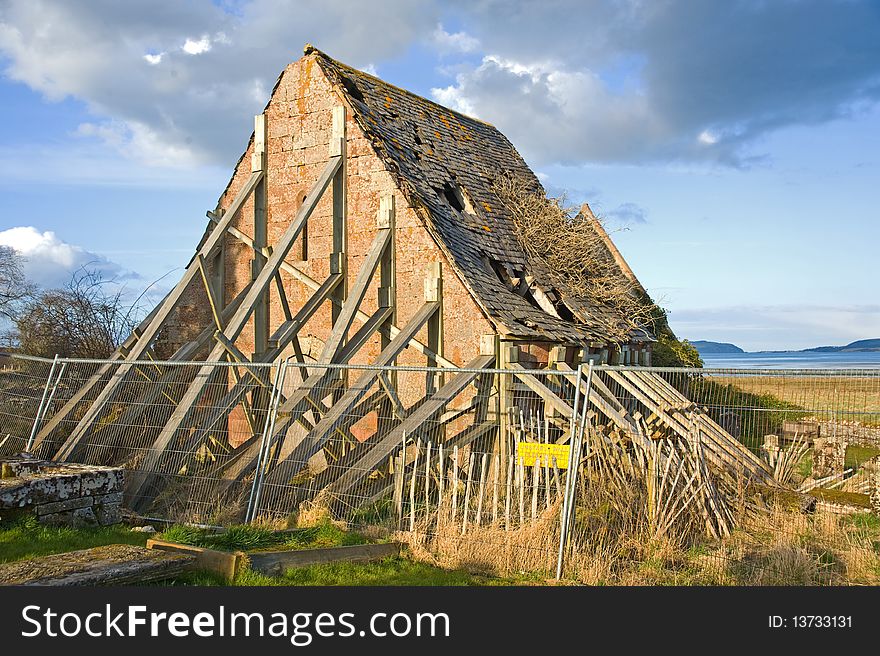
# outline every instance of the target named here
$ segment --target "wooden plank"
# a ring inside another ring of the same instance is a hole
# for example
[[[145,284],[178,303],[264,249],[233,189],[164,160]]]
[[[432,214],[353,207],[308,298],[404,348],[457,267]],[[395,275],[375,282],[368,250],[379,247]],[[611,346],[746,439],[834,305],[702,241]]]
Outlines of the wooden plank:
[[[172,365],[155,384],[151,384],[138,398],[130,402],[121,416],[107,426],[117,425],[123,427],[132,425],[138,417],[164,393],[165,386],[171,383],[184,369]],[[73,432],[58,449],[53,459],[61,461],[76,461],[84,457],[84,447],[93,436],[95,432],[91,426],[85,426],[81,421],[77,428],[82,428],[84,433]],[[217,329],[210,323],[195,339],[183,345],[171,356],[170,361],[179,362],[190,360],[211,338]],[[117,446],[125,447],[114,439],[111,444],[94,445],[89,453],[92,462],[97,462]],[[238,297],[221,312],[221,323],[231,317],[242,298]],[[101,416],[97,414],[95,421],[101,420]]]
[[[379,369],[367,369],[361,375],[323,417],[317,426],[285,460],[305,463],[322,447],[328,435],[343,419],[345,414],[366,394],[378,375]],[[387,366],[407,345],[409,336],[419,331],[430,316],[437,310],[436,303],[425,303],[407,325],[406,329],[382,351],[373,364],[378,367]]]
[[[290,322],[285,322],[286,327],[280,328],[273,337],[275,346],[258,361],[272,362],[280,356],[284,349],[296,335],[299,329],[308,322],[320,306],[329,296],[332,290],[341,280],[341,276],[336,274],[328,277],[322,285],[304,304]],[[212,412],[203,423],[192,440],[197,445],[212,431],[217,423],[229,415],[233,408],[252,390],[257,386],[255,382],[248,380],[243,380],[234,385],[212,408]],[[263,380],[262,385],[269,382]]]
[[[393,543],[354,545],[348,546],[287,551],[250,552],[248,556],[251,564],[251,568],[258,572],[272,576],[281,576],[289,569],[308,566],[342,562],[370,562],[398,556],[401,548],[400,543]]]
[[[334,357],[341,347],[357,311],[360,307],[375,272],[383,255],[391,241],[391,230],[380,228],[364,259],[341,310],[336,318],[330,335],[324,343],[324,347],[318,361],[322,363],[332,362]]]
[[[333,178],[331,191],[332,201],[331,217],[332,229],[332,248],[330,256],[330,271],[339,274],[343,277],[343,283],[334,291],[331,309],[331,325],[336,326],[347,298],[348,288],[348,273],[347,174],[346,107],[341,104],[333,107],[331,119],[331,131],[329,149],[329,156],[339,156],[342,165]]]
[[[448,444],[453,446],[454,449],[465,446],[476,440],[484,436],[491,431],[497,429],[497,424],[493,421],[486,421],[482,423],[471,425],[459,433],[448,440]],[[392,484],[390,483],[376,489],[368,500],[362,506],[368,506],[387,498],[393,491]]]
[[[274,436],[272,438],[272,444],[287,432],[292,423],[301,421],[302,416],[314,408],[320,399],[330,394],[341,385],[341,380],[331,381],[330,374],[333,370],[325,368],[321,371],[310,375],[306,381],[284,402],[279,407]],[[239,480],[253,469],[259,449],[259,442],[251,442],[241,454],[230,460],[227,468],[221,475],[224,480],[222,484],[226,486]],[[348,342],[339,356],[340,362],[345,362],[361,348],[387,316],[388,308],[380,308]],[[277,460],[284,460],[290,452],[285,439],[278,452]]]
[[[434,358],[440,367],[456,369],[459,365],[431,351],[425,343],[413,337],[408,346],[428,357]],[[314,290],[318,288],[319,282],[297,267],[287,262],[283,262],[279,268],[304,285]],[[229,234],[254,250],[253,240],[248,236],[234,227],[228,229]],[[380,328],[380,334],[392,339],[398,335],[401,328],[395,325]],[[355,315],[355,319],[360,322],[366,322],[371,316],[359,309]],[[344,302],[336,298],[330,298],[335,307],[341,307]],[[210,211],[207,215],[210,220],[217,222]]]
[[[689,414],[690,419],[694,420],[696,426],[702,428],[702,432],[709,441],[708,448],[720,458],[728,457],[734,461],[740,461],[744,460],[752,464],[747,468],[754,474],[764,479],[764,475],[772,477],[772,473],[765,463],[732,436],[715,423],[702,411],[694,407]],[[642,382],[647,378],[652,380],[652,389],[657,390],[660,401],[669,402],[680,407],[691,405],[688,399],[682,395],[664,380],[655,374],[644,372],[623,372],[624,375],[631,374],[638,374],[628,379]],[[680,423],[684,426],[683,419]]]
[[[666,425],[690,443],[692,438],[688,427],[684,425],[665,411],[655,402],[651,400],[645,392],[638,384],[625,376],[621,372],[606,370],[607,375],[611,378],[659,417]],[[742,464],[753,474],[763,480],[767,479],[767,473],[764,469],[755,467],[739,458],[728,454],[720,454],[714,450],[709,451],[710,456],[720,468],[730,467],[732,463]]]
[[[244,566],[247,561],[247,557],[242,551],[232,552],[220,551],[153,539],[148,539],[146,548],[167,552],[186,555],[194,558],[192,569],[204,570],[216,573],[231,581]]]
[[[557,395],[546,385],[539,380],[535,375],[531,373],[520,364],[511,362],[508,366],[516,377],[551,406],[554,410],[567,417],[571,417],[573,413],[572,407]]]
[[[44,422],[35,438],[32,449],[36,452],[42,443],[79,404],[102,378],[114,367],[116,362],[123,359],[130,348],[139,337],[143,330],[158,312],[164,302],[164,298],[141,322],[123,344],[112,353],[108,359],[114,362],[104,364],[90,377],[86,381],[51,418]]]
[[[743,456],[748,459],[754,464],[764,469],[770,474],[770,469],[765,462],[715,422],[711,418],[708,414],[703,411],[695,408],[693,411],[703,425],[708,430],[710,438],[716,437],[727,443]],[[667,381],[656,374],[646,374],[654,379],[658,387],[664,387],[669,395],[675,397],[679,397],[685,401],[690,402],[687,398]]]

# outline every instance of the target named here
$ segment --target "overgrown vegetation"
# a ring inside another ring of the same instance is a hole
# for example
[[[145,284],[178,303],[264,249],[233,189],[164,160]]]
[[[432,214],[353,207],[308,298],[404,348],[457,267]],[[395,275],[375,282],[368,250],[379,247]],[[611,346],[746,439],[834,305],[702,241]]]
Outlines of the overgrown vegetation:
[[[80,269],[73,276],[65,288],[39,291],[26,302],[14,318],[16,339],[20,350],[30,355],[51,357],[57,354],[63,357],[103,358],[108,356],[130,335],[136,324],[137,307],[125,305],[122,288],[113,286],[96,270]]]
[[[600,217],[567,206],[564,198],[547,198],[540,188],[535,187],[522,177],[507,175],[493,181],[493,191],[510,215],[518,241],[530,259],[542,262],[565,282],[574,299],[561,298],[555,303],[557,311],[561,309],[572,314],[575,321],[589,322],[591,329],[597,330],[613,343],[629,343],[634,336],[646,331],[657,338],[652,357],[653,366],[702,367],[703,363],[695,348],[687,341],[678,341],[668,324],[666,311],[654,302],[628,269],[624,270],[616,261],[607,241],[607,233]],[[587,316],[578,316],[579,310],[577,300],[588,302]]]
[[[633,331],[642,330],[651,325],[655,311],[654,303],[646,302],[642,288],[634,278],[626,275],[616,263],[603,237],[605,233],[598,219],[593,216],[574,212],[562,198],[547,198],[541,190],[522,177],[507,175],[493,181],[493,190],[511,218],[518,241],[529,257],[542,262],[562,279],[575,299],[562,298],[559,304],[572,303],[567,309],[577,315],[577,300],[586,301],[592,310],[589,317],[590,325],[616,343],[629,343]]]
[[[17,314],[19,306],[33,293],[34,287],[26,278],[23,271],[21,256],[13,249],[7,246],[0,246],[0,317],[13,320]]]
[[[696,348],[687,340],[678,340],[668,327],[661,325],[657,332],[657,340],[653,346],[651,365],[658,367],[678,367],[703,368],[702,358]]]

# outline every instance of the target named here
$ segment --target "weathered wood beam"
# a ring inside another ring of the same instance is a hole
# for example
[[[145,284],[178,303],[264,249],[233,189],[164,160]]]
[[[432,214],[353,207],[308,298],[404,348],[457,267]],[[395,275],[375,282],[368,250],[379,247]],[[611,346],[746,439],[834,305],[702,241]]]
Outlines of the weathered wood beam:
[[[32,448],[35,452],[47,437],[52,434],[58,426],[79,404],[88,394],[112,369],[117,361],[124,359],[126,354],[158,312],[164,302],[164,298],[141,322],[121,346],[114,351],[108,359],[112,361],[102,365],[71,397],[50,419],[43,424],[34,441]]]
[[[345,105],[337,105],[332,109],[329,157],[339,157],[342,164],[332,181],[332,208],[331,212],[332,234],[332,248],[330,258],[330,272],[342,276],[343,282],[334,292],[331,308],[331,322],[335,327],[344,311],[348,292],[348,260],[347,209],[347,189],[346,112]]]
[[[425,299],[438,303],[438,310],[427,323],[427,340],[429,349],[442,357],[443,351],[443,300],[442,273],[441,262],[435,261],[429,265],[425,283]],[[442,374],[438,373],[429,373],[426,388],[427,394],[431,394],[443,385]],[[429,356],[427,362],[428,367],[437,367],[436,359]]]
[[[133,424],[138,417],[164,393],[165,386],[171,383],[184,370],[180,367],[171,366],[154,385],[150,385],[136,400],[130,402],[122,414],[108,426],[117,425],[124,428]],[[94,424],[83,426],[81,431],[74,431],[56,452],[53,459],[60,461],[78,461],[84,456],[83,450],[94,434]],[[183,362],[192,359],[210,340],[217,328],[209,324],[195,339],[183,345],[171,356],[170,361]],[[91,462],[100,462],[113,449],[124,446],[114,437],[108,444],[94,445],[90,455]],[[232,316],[243,298],[243,292],[222,311],[220,317],[222,323]],[[97,415],[95,421],[100,420],[101,416]]]
[[[198,255],[206,256],[211,252],[223,237],[236,214],[256,186],[263,178],[263,172],[257,172],[252,174],[240,191],[229,208],[203,243],[185,270],[181,279],[170,293],[165,298],[139,338],[132,344],[125,357],[125,361],[138,360],[144,354],[173,310],[177,305],[191,282],[199,274]],[[71,435],[78,438],[101,413],[105,405],[117,392],[131,366],[123,362],[118,367],[112,378],[99,393]]]
[[[332,158],[310,191],[295,217],[279,241],[265,265],[250,286],[239,307],[227,324],[223,334],[231,341],[235,341],[241,333],[265,290],[273,278],[303,226],[341,165],[339,158]],[[129,491],[135,499],[139,499],[148,481],[152,479],[152,474],[163,453],[173,439],[177,431],[191,413],[204,389],[214,368],[213,362],[219,361],[225,350],[223,344],[217,344],[210,353],[208,360],[182,397],[179,405],[147,453],[141,467],[143,472],[130,478]],[[260,173],[252,175],[262,177]]]
[[[264,174],[254,191],[253,218],[255,250],[251,270],[251,279],[255,282],[268,260],[263,254],[263,249],[268,247],[268,230],[267,209],[268,199],[266,175],[267,167],[266,138],[267,134],[266,114],[258,114],[254,120],[254,136],[252,156],[252,171]],[[262,355],[268,350],[269,326],[269,289],[264,289],[257,297],[253,310],[254,355],[258,357]]]
[[[325,342],[322,352],[318,360],[319,364],[332,362],[335,355],[340,349],[347,335],[355,316],[361,304],[383,255],[391,242],[391,231],[387,228],[379,229],[368,252],[367,253],[344,303],[334,322],[330,335]]]
[[[718,425],[705,413],[694,406],[694,404],[658,374],[647,372],[621,372],[632,380],[638,380],[654,391],[656,401],[670,404],[681,412],[687,411],[689,417],[694,418],[709,441],[708,447],[715,449],[719,448],[726,452],[730,457],[749,461],[753,467],[757,467],[765,471],[768,476],[773,474],[766,463],[726,431]]]
[[[312,295],[298,312],[288,326],[282,325],[270,341],[274,346],[268,353],[264,354],[266,363],[273,362],[280,356],[287,344],[296,336],[297,332],[314,314],[320,306],[329,296],[332,291],[341,281],[341,276],[336,273],[327,278],[321,288]],[[255,388],[255,384],[244,381],[236,383],[212,409],[211,413],[196,433],[193,443],[198,444],[212,431],[217,423],[226,417],[239,402],[251,391]],[[221,335],[216,335],[225,342],[229,341]]]
[[[303,465],[323,446],[329,435],[344,418],[346,413],[365,395],[374,382],[379,373],[379,369],[366,369],[360,376],[324,416],[315,427],[270,474],[266,482],[277,483],[278,473],[286,463],[298,463]],[[437,309],[437,303],[427,302],[410,320],[402,331],[379,355],[374,363],[376,367],[388,366],[409,343],[409,338],[420,330]]]
[[[435,417],[478,376],[480,372],[470,371],[462,371],[450,377],[449,381],[436,391],[409,416],[394,429],[385,435],[355,464],[341,473],[337,480],[326,488],[329,493],[336,495],[343,495],[362,481],[399,447],[405,434],[408,437],[426,433],[436,427],[428,423]],[[465,369],[484,369],[494,364],[494,356],[479,356],[465,366]]]
[[[434,358],[440,367],[455,369],[460,366],[430,350],[426,344],[417,339],[413,338],[408,346],[428,357]],[[280,268],[307,287],[316,290],[320,283],[297,267],[287,262],[283,262]],[[228,233],[253,250],[254,244],[251,238],[236,228],[230,226]],[[392,340],[400,331],[400,327],[393,325],[386,328],[380,328],[381,334]],[[369,319],[370,315],[358,309],[355,315],[356,320],[363,323]],[[218,220],[214,213],[208,211],[207,216],[213,223]],[[331,298],[331,302],[338,307],[342,307],[342,302],[337,299]]]

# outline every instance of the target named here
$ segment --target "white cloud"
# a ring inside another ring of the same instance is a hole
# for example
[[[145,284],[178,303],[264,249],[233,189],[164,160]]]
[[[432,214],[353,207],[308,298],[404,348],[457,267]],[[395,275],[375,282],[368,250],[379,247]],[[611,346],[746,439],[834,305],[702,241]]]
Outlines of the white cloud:
[[[103,256],[62,240],[52,231],[41,232],[32,226],[21,226],[8,229],[0,232],[0,245],[11,247],[24,257],[23,269],[27,278],[43,288],[62,287],[67,284],[74,273],[84,267],[98,271],[107,279],[123,280],[140,278],[137,274],[125,270],[120,266]]]
[[[718,136],[709,130],[703,130],[698,136],[698,141],[702,144],[711,146],[718,142]]]
[[[437,50],[443,54],[456,53],[469,53],[477,51],[480,46],[479,40],[463,31],[452,33],[446,31],[441,23],[438,23],[431,36],[431,42]]]
[[[149,126],[137,121],[122,122],[116,121],[108,121],[99,124],[93,123],[84,123],[79,125],[75,134],[82,137],[96,137],[115,149],[123,156],[129,156],[131,151],[136,152],[139,161],[151,167],[188,168],[208,163],[202,152],[195,152],[185,143],[171,143],[163,138]],[[255,84],[254,93],[265,98],[265,91]]]
[[[536,162],[559,161],[566,163],[677,161],[718,162],[742,167],[761,157],[754,149],[762,137],[785,126],[816,124],[851,115],[861,106],[875,106],[880,98],[880,16],[869,1],[731,2],[719,7],[680,0],[652,3],[636,0],[585,3],[581,0],[559,0],[550,4],[511,0],[475,0],[458,14],[484,55],[479,65],[464,61],[457,67],[445,66],[456,73],[455,84],[434,91],[435,98],[496,124]],[[813,47],[817,25],[821,25],[823,48]]]
[[[71,3],[60,0],[6,0],[0,4],[0,55],[7,75],[56,101],[71,96],[86,103],[98,125],[113,121],[125,125],[127,156],[153,163],[175,162],[181,149],[193,160],[232,165],[247,139],[242,130],[266,100],[254,90],[270,89],[277,73],[298,55],[299,46],[309,41],[350,65],[370,68],[424,43],[455,76],[453,84],[433,90],[435,99],[495,123],[536,162],[628,162],[687,160],[744,164],[758,138],[783,126],[824,122],[847,115],[857,103],[875,104],[880,96],[880,16],[868,2],[805,0],[795,3],[742,2],[715,7],[678,0],[652,4],[639,0],[585,3],[581,0],[558,0],[550,4],[510,0],[476,0],[451,6],[438,0],[390,0],[370,5],[369,11],[353,11],[349,0],[251,0],[239,3],[157,0],[147,4],[103,1]],[[815,48],[815,25],[822,25],[822,48]],[[446,29],[452,18],[467,30]]]
[[[199,55],[210,51],[212,46],[211,41],[208,36],[203,36],[200,40],[195,40],[188,38],[182,47],[182,50],[189,55]]]
[[[253,116],[262,109],[275,80],[286,65],[300,56],[300,46],[310,41],[355,67],[401,54],[422,34],[429,34],[437,23],[439,9],[428,0],[392,0],[374,5],[366,12],[353,11],[348,0],[252,0],[227,13],[225,3],[199,0],[183,3],[172,0],[154,0],[148,4],[104,1],[71,3],[60,0],[5,0],[0,5],[0,69],[6,78],[23,83],[53,101],[71,97],[85,103],[99,129],[85,128],[79,134],[110,146],[135,162],[148,166],[193,166],[209,162],[230,168],[245,147]]]
[[[532,163],[574,163],[594,159],[622,159],[640,156],[658,142],[664,131],[664,126],[650,110],[643,96],[637,93],[614,93],[594,72],[587,70],[569,71],[557,60],[526,62],[488,55],[477,68],[456,75],[456,84],[430,91],[437,101],[496,125],[509,137]]]

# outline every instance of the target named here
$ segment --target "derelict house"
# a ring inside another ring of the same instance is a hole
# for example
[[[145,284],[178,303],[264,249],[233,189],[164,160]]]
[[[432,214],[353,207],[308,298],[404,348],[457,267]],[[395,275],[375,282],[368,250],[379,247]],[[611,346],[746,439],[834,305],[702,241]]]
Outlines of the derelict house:
[[[209,220],[203,237],[180,282],[152,312],[115,356],[119,363],[99,370],[41,430],[37,439],[63,460],[113,459],[134,463],[127,491],[137,510],[152,504],[166,479],[209,467],[212,478],[238,484],[249,479],[261,458],[260,436],[269,404],[278,402],[268,483],[291,488],[276,497],[278,511],[306,494],[293,483],[311,471],[308,495],[324,488],[342,497],[369,484],[381,495],[396,447],[428,430],[442,432],[440,440],[465,446],[478,440],[504,453],[513,448],[507,432],[518,406],[512,378],[481,374],[488,369],[574,368],[587,358],[624,364],[650,364],[652,335],[636,329],[622,345],[602,329],[615,309],[572,291],[564,278],[538,258],[527,256],[493,184],[501,175],[516,176],[542,195],[540,182],[505,136],[495,128],[348,67],[308,45],[303,57],[283,70],[247,147]],[[523,376],[530,395],[542,403],[562,442],[571,405],[539,381]],[[277,400],[265,369],[248,369],[247,364],[288,360],[296,364]],[[607,251],[607,263],[642,289],[601,226],[594,222]],[[135,363],[149,358],[207,362],[228,361],[242,366],[146,367]],[[439,371],[415,374],[374,369],[333,369],[321,365],[431,366]]]

